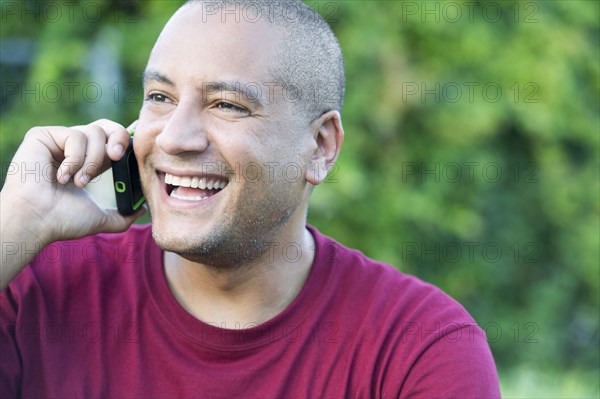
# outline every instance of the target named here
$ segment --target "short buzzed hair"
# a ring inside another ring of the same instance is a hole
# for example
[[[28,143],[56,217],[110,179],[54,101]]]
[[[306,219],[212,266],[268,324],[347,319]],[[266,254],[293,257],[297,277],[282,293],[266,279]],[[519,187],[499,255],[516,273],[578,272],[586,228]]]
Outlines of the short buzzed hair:
[[[222,12],[222,19],[233,18],[230,14],[237,9],[240,13],[237,20],[244,18],[251,22],[263,22],[270,23],[280,28],[284,36],[282,43],[277,51],[274,64],[269,72],[275,83],[282,86],[285,100],[291,102],[312,121],[327,111],[336,110],[341,112],[345,90],[345,76],[343,55],[338,41],[329,25],[321,15],[300,0],[188,0],[185,5],[199,3],[205,6],[204,12],[210,9],[211,14]]]

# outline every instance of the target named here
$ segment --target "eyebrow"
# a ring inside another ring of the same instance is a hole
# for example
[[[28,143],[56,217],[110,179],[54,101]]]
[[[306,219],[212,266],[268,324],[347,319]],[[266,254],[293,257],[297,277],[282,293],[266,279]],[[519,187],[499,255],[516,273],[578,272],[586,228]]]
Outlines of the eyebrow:
[[[167,77],[159,72],[151,70],[146,70],[142,75],[142,83],[145,85],[151,81],[157,81],[174,87],[175,85],[176,84]]]
[[[248,101],[256,104],[260,106],[264,106],[262,99],[263,95],[262,94],[263,88],[259,84],[254,82],[245,84],[238,81],[214,81],[212,82],[204,82],[202,85],[202,89],[205,96],[209,94],[214,94],[217,92],[227,92],[236,93],[244,98]]]

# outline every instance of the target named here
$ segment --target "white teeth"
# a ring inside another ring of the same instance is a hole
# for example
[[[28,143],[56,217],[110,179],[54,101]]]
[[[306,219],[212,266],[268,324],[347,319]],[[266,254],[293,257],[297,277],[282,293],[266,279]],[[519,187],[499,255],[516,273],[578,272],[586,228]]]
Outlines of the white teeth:
[[[201,177],[184,176],[184,177],[177,176],[166,173],[165,176],[165,183],[175,186],[187,187],[205,189],[222,189],[227,186],[227,182],[219,179],[218,180],[212,179],[207,181],[207,178]]]
[[[180,185],[183,187],[190,187],[191,185],[191,178],[189,177],[182,177],[181,180]]]
[[[171,192],[170,196],[177,199],[189,201],[201,201],[209,197],[194,196],[190,196],[178,195],[177,193],[177,189],[176,189]]]

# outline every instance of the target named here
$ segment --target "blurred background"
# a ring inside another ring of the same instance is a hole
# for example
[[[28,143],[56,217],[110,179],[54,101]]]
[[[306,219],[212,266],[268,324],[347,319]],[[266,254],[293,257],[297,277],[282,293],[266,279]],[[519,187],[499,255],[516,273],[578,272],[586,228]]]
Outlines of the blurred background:
[[[341,43],[347,63],[347,92],[343,113],[346,140],[339,162],[324,184],[315,190],[309,220],[326,234],[436,285],[461,302],[485,330],[499,369],[503,395],[508,398],[597,398],[600,394],[599,298],[600,260],[600,176],[600,9],[598,1],[557,0],[549,1],[309,1],[330,22]],[[1,5],[0,44],[1,87],[0,112],[0,158],[3,182],[7,173],[25,173],[9,161],[28,128],[38,125],[79,125],[104,117],[127,124],[136,119],[142,100],[140,76],[152,46],[166,20],[183,1],[2,1]],[[113,202],[110,177],[100,177],[94,190],[100,202]],[[241,4],[236,17],[244,17],[245,10]]]

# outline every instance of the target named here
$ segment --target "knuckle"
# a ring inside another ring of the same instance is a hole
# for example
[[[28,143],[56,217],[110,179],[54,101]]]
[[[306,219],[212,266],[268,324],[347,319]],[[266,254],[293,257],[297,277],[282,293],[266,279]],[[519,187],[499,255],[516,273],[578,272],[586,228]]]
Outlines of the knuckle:
[[[92,138],[93,139],[102,138],[102,139],[106,137],[106,134],[103,128],[99,126],[95,125],[90,125],[90,126],[86,133],[88,137]]]
[[[101,173],[102,166],[100,162],[96,161],[87,161],[82,167],[83,173],[89,176],[96,176]]]
[[[29,129],[25,135],[25,138],[32,138],[39,137],[45,134],[47,130],[41,127],[37,126],[30,129]]]
[[[104,118],[97,120],[91,124],[90,125],[99,127],[107,131],[111,131],[121,126],[117,123],[111,120]]]
[[[68,132],[68,136],[67,136],[65,144],[68,145],[74,146],[74,148],[79,148],[80,146],[84,146],[87,141],[87,137],[85,133],[78,130],[70,129]]]
[[[83,154],[74,154],[65,159],[65,164],[68,164],[79,165],[83,164],[85,158]]]

